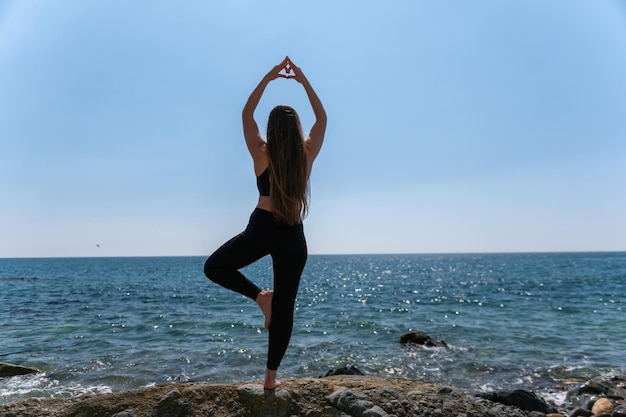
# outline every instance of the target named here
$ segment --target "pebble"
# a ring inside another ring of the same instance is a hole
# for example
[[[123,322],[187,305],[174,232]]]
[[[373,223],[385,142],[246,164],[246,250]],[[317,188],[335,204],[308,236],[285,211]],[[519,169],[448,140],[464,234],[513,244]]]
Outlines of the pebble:
[[[613,412],[612,417],[626,417],[626,406],[620,405],[613,410]]]
[[[599,398],[592,407],[591,412],[595,415],[599,415],[606,414],[611,415],[614,409],[614,407],[612,403],[609,399],[605,398]]]

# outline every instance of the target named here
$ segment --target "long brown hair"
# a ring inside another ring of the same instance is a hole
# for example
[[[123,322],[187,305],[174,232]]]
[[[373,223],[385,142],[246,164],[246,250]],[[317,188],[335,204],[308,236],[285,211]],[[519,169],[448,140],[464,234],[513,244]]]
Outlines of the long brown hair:
[[[278,105],[270,113],[267,126],[267,147],[269,156],[270,180],[270,197],[272,202],[274,217],[277,222],[292,225],[300,223],[306,216],[308,209],[309,189],[308,170],[304,138],[299,118],[296,112],[292,107],[284,105]]]

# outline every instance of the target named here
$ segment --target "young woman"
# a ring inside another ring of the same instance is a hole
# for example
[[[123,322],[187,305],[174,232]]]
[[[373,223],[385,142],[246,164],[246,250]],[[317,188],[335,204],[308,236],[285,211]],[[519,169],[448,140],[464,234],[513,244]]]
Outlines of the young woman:
[[[281,384],[276,378],[277,370],[286,351],[292,332],[295,301],[300,279],[307,257],[307,249],[302,222],[308,211],[309,179],[313,163],[321,148],[325,133],[327,118],[322,103],[299,67],[287,57],[266,74],[247,100],[242,113],[243,129],[246,143],[253,160],[257,184],[260,196],[245,231],[228,241],[207,259],[204,268],[205,275],[213,282],[255,300],[265,317],[265,326],[269,332],[269,342],[264,384],[264,389],[273,390]],[[305,140],[298,116],[293,108],[283,105],[276,106],[269,115],[265,141],[261,135],[254,119],[254,112],[267,85],[277,78],[293,79],[303,86],[311,104],[316,118],[309,135]],[[263,291],[238,270],[269,254],[272,258],[274,275],[274,291]]]

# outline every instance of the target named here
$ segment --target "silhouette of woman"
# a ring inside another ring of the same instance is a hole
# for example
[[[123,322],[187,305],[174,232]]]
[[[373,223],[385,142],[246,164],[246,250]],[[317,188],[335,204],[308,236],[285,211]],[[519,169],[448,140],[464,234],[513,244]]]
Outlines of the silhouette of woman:
[[[302,222],[308,211],[309,189],[309,178],[314,160],[320,151],[324,138],[327,120],[323,105],[302,70],[287,57],[266,74],[251,94],[243,109],[242,118],[245,141],[253,160],[259,196],[258,204],[251,215],[246,229],[216,250],[205,262],[204,273],[213,282],[255,300],[265,317],[265,326],[269,332],[268,352],[264,383],[264,389],[272,390],[280,385],[276,373],[286,351],[292,333],[295,301],[301,275],[307,259],[307,248]],[[304,137],[298,115],[294,109],[285,105],[276,106],[269,115],[265,141],[260,133],[254,117],[254,112],[267,85],[277,78],[293,79],[303,86],[314,112],[315,120],[308,137]],[[267,255],[271,256],[273,268],[273,290],[262,290],[238,270]]]

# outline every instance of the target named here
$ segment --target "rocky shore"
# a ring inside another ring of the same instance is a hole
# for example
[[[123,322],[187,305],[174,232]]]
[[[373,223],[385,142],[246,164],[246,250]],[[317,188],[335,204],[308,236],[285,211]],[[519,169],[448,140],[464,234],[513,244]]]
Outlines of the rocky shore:
[[[264,390],[261,381],[221,385],[192,383],[163,385],[139,390],[97,395],[87,395],[71,398],[33,398],[0,406],[0,415],[4,417],[165,417],[218,416],[246,417],[250,416],[363,417],[414,417],[418,416],[437,417],[554,417],[568,414],[559,414],[544,402],[530,393],[522,391],[516,397],[514,392],[500,397],[474,396],[448,386],[421,383],[417,380],[357,375],[333,375],[328,377],[285,380],[280,388],[270,393]],[[625,416],[620,405],[625,393],[624,387],[608,387],[599,381],[580,387],[575,394],[587,399],[592,406],[602,401],[606,408],[598,411],[583,407],[572,410],[570,416]],[[540,411],[536,408],[546,406]]]
[[[0,415],[7,417],[29,416],[34,417],[130,417],[243,416],[305,416],[309,417],[370,416],[431,416],[435,417],[482,416],[527,416],[531,414],[512,407],[494,403],[488,400],[469,396],[449,387],[423,384],[413,380],[351,375],[338,375],[322,378],[308,378],[283,381],[282,387],[273,392],[265,392],[261,382],[222,385],[192,384],[163,385],[146,389],[100,395],[87,395],[75,398],[59,399],[30,399],[0,406]]]

